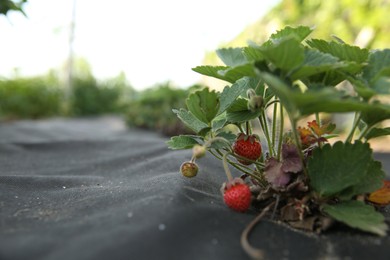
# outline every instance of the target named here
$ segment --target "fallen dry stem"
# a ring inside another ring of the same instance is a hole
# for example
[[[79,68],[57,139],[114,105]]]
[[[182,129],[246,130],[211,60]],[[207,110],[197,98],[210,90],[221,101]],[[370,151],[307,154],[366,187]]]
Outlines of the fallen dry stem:
[[[276,202],[274,201],[273,201],[265,207],[257,217],[249,223],[242,233],[241,238],[241,244],[245,252],[253,259],[261,260],[264,259],[264,254],[263,250],[256,248],[252,247],[249,242],[248,238],[250,233],[253,229],[258,223],[266,214]]]

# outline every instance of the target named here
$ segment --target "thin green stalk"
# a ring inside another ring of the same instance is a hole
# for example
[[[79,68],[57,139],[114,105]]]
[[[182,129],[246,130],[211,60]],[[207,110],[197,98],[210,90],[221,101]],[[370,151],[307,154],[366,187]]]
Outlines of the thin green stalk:
[[[276,103],[280,103],[280,100],[276,99],[266,104],[265,109],[266,109],[270,106]]]
[[[246,134],[249,135],[251,134],[251,129],[249,121],[246,121]]]
[[[369,126],[365,127],[365,128],[360,134],[357,140],[361,141],[362,138],[365,137],[365,136],[369,131],[372,127],[367,127]]]
[[[239,165],[235,163],[227,158],[228,161],[230,165],[231,165],[240,171],[241,171],[246,174],[250,175],[252,173],[248,171],[250,171],[253,169],[247,168],[249,167]],[[218,155],[212,154],[216,157],[221,160],[222,160],[223,154],[222,152],[217,149],[218,150],[216,150],[221,157],[216,156]]]
[[[232,156],[240,160],[244,160],[252,163],[256,165],[258,165],[262,167],[264,167],[264,164],[260,162],[253,160],[251,160],[247,158],[241,156],[234,153],[232,153]]]
[[[223,155],[223,165],[226,175],[228,179],[228,181],[232,181],[233,179],[233,177],[229,168],[228,164],[228,160],[227,156],[232,154],[229,152],[228,152]],[[258,179],[259,178],[255,175],[251,173],[246,172],[246,174],[247,174],[252,177],[256,179]]]
[[[284,123],[284,114],[283,107],[284,106],[280,105],[280,114],[279,137],[278,147],[277,154],[277,158],[279,162],[280,160],[281,154],[281,150],[283,141],[282,138],[283,140]]]
[[[268,124],[267,121],[264,110],[262,112],[259,118],[260,118],[261,125],[268,144],[269,152],[270,156],[273,157],[274,151],[273,153],[273,148],[269,134]]]
[[[317,111],[315,114],[316,121],[319,127],[321,127],[321,123],[319,114]]]
[[[229,141],[222,137],[215,137],[210,139],[205,143],[205,147],[207,148],[210,147],[211,144],[216,141],[220,141],[225,143],[228,144],[229,148],[230,146],[230,145]]]
[[[321,123],[319,114],[317,111],[315,114],[316,121],[319,127],[321,127]],[[323,147],[322,146],[322,144],[319,140],[317,143],[319,148]],[[318,137],[316,133],[315,136],[316,136]]]
[[[227,159],[227,155],[230,153],[225,153],[223,156],[223,165],[225,172],[225,173],[227,177],[229,182],[233,180],[233,178],[230,170],[228,166]]]
[[[274,106],[273,113],[272,130],[272,147],[275,147],[276,135],[276,130],[277,114],[277,103],[275,103]]]
[[[262,169],[260,169],[256,164],[256,168],[260,175],[257,180],[259,180],[259,182],[263,187],[264,188],[268,186],[268,183],[264,176],[263,172],[262,174]]]
[[[237,126],[242,134],[243,132],[244,134],[244,131],[241,125],[242,124],[237,124]]]
[[[246,170],[242,167],[234,163],[230,160],[228,160],[229,164],[236,168],[238,170],[242,172],[243,172],[243,173],[258,179],[258,177],[250,172]]]
[[[361,118],[361,113],[355,112],[354,120],[353,125],[349,134],[345,142],[347,142],[351,143],[353,137],[357,127],[360,122]]]
[[[214,154],[216,153],[211,150],[208,150],[213,156],[220,160],[222,160],[222,157],[221,157],[216,154]]]

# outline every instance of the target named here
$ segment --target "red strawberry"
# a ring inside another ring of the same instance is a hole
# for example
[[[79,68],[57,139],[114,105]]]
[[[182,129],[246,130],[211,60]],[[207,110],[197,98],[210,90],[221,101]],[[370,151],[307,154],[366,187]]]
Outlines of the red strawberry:
[[[251,192],[249,188],[246,184],[243,183],[242,179],[237,178],[230,182],[224,187],[224,193],[223,195],[225,204],[230,208],[236,211],[243,212],[244,212],[249,209],[251,202]]]
[[[255,135],[249,135],[249,136],[243,133],[241,133],[237,138],[234,144],[233,145],[233,151],[238,155],[248,159],[254,161],[260,158],[262,154],[261,144],[260,143]],[[242,164],[249,165],[253,162],[243,160],[237,160],[242,163]]]

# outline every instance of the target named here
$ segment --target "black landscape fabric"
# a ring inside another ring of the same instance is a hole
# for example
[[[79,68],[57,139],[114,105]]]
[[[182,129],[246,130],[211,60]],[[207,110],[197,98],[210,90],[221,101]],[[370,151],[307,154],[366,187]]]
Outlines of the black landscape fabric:
[[[191,151],[169,151],[164,143],[167,139],[151,132],[126,128],[119,118],[104,117],[95,119],[55,119],[40,121],[21,121],[0,124],[0,259],[196,259],[249,259],[240,246],[240,236],[243,229],[258,214],[253,210],[244,214],[231,211],[223,203],[219,189],[225,179],[222,164],[210,155],[198,161],[201,170],[196,178],[186,179],[179,174],[180,163],[191,158]],[[264,249],[268,259],[390,259],[390,236],[382,238],[339,226],[319,236],[291,230],[285,226],[269,221],[263,221],[256,227],[250,238],[252,245]],[[389,154],[377,154],[377,158],[383,162],[386,172],[390,173]]]

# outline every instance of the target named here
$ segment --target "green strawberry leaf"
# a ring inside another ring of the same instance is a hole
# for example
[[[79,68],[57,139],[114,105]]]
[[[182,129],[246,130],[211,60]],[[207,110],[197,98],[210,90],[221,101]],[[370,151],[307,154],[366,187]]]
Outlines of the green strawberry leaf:
[[[304,48],[296,38],[292,37],[282,38],[274,44],[266,45],[261,46],[260,50],[265,58],[272,63],[276,67],[286,72],[289,72],[298,67],[303,63],[304,59]]]
[[[308,174],[311,188],[322,197],[332,197],[351,187],[358,185],[366,175],[369,168],[373,166],[371,165],[372,157],[372,151],[367,143],[355,142],[354,144],[348,143],[343,143],[339,141],[332,146],[328,144],[325,145],[321,148],[317,148],[309,159],[307,165]]]
[[[220,105],[219,110],[217,114],[218,115],[226,111],[234,102],[239,96],[246,94],[247,90],[251,88],[255,89],[260,80],[257,79],[248,77],[244,77],[236,82],[232,86],[223,88],[223,91],[220,96]]]
[[[172,110],[185,125],[194,131],[194,132],[199,133],[203,130],[209,128],[209,125],[201,121],[197,118],[190,112],[184,109],[181,109],[179,110],[174,109]]]
[[[212,77],[223,80],[228,82],[233,83],[236,81],[236,78],[229,78],[229,75],[223,75],[219,72],[229,69],[229,67],[223,66],[210,66],[206,65],[208,66],[198,66],[194,68],[192,68],[192,70],[203,75],[209,76]]]
[[[235,83],[235,82],[243,77],[248,76],[255,76],[253,65],[249,63],[245,64],[242,64],[234,67],[220,66],[198,66],[192,69],[194,71],[199,73],[203,75],[209,76],[226,81],[231,83]]]
[[[243,53],[248,61],[260,61],[264,60],[264,56],[263,55],[260,47],[258,46],[248,46],[243,48]]]
[[[219,71],[219,74],[223,76],[225,78],[230,80],[230,82],[235,82],[240,79],[246,76],[250,77],[254,77],[256,75],[254,70],[254,66],[253,65],[248,63],[249,64],[244,64],[233,67],[223,70]]]
[[[339,198],[343,200],[350,200],[353,196],[365,194],[373,192],[379,189],[383,186],[383,181],[385,177],[385,174],[382,169],[382,164],[377,161],[371,160],[364,176],[361,178],[359,183],[347,189],[340,193]]]
[[[366,82],[362,79],[349,76],[348,75],[346,79],[352,84],[352,85],[357,94],[362,97],[366,100],[368,100],[372,97],[378,93],[374,90],[375,89],[370,88]]]
[[[211,91],[207,88],[196,91],[190,94],[187,99],[186,102],[187,107],[190,112],[201,121],[208,124],[213,120],[217,113],[219,108],[219,99],[218,95],[215,91]]]
[[[298,91],[299,90],[292,90],[287,84],[277,77],[269,73],[263,72],[258,72],[259,75],[269,87],[273,93],[277,96],[278,96],[286,110],[294,117],[298,117],[298,108],[293,100],[290,98],[292,94]]]
[[[366,80],[372,84],[373,83],[381,77],[385,76],[388,77],[390,76],[390,49],[386,49],[382,50],[377,50],[370,53],[368,60],[368,64],[365,68],[363,72],[363,76]]]
[[[212,127],[212,131],[215,132],[221,129],[225,126],[227,122],[226,113],[223,113],[216,117],[215,117],[211,123]]]
[[[370,126],[371,126],[379,122],[390,118],[390,106],[384,104],[363,102],[356,98],[352,97],[346,97],[345,94],[334,88],[324,88],[309,90],[305,92],[301,92],[298,88],[293,88],[288,85],[277,77],[269,73],[259,72],[259,76],[264,80],[271,89],[280,99],[290,115],[297,119],[301,116],[310,115],[318,112],[335,113],[339,113],[361,111],[363,120]]]
[[[174,150],[184,149],[188,149],[192,148],[195,144],[200,144],[200,139],[198,136],[190,135],[182,135],[178,136],[175,136],[173,137],[168,141],[165,143],[169,146],[167,147]]]
[[[353,228],[356,228],[368,232],[382,236],[385,236],[388,228],[384,220],[384,216],[380,213],[376,211],[374,207],[367,205],[362,202],[358,201],[348,201],[333,205],[326,204],[323,208],[323,211],[330,216],[338,221],[342,222]]]
[[[279,39],[291,36],[295,37],[299,42],[303,41],[313,30],[312,28],[305,26],[300,26],[293,28],[295,27],[286,26],[286,27],[278,31],[270,36],[270,41],[275,41]]]
[[[363,65],[362,64],[358,64],[354,62],[345,61],[341,61],[342,66],[334,68],[331,69],[323,73],[314,75],[309,77],[310,82],[320,82],[326,85],[333,86],[335,86],[340,83],[347,79],[348,75],[355,75],[360,73],[362,69]]]
[[[378,137],[389,135],[390,135],[390,127],[385,127],[387,128],[373,128],[365,135],[366,140],[372,139]]]
[[[212,142],[209,147],[209,148],[214,149],[222,149],[224,148],[231,149],[232,139],[233,138],[235,139],[236,137],[237,136],[230,133],[224,132],[222,132],[218,134],[217,137],[221,137],[226,140],[225,141],[217,139]]]
[[[344,43],[335,42],[335,41],[328,42],[324,40],[316,39],[312,39],[305,42],[309,45],[309,46],[318,50],[322,52],[327,53],[344,61],[350,61],[355,62],[360,64],[366,62],[368,58],[369,53],[368,49],[362,49],[356,46],[352,46]]]
[[[227,121],[231,123],[241,123],[257,118],[261,114],[261,110],[254,112],[248,110],[248,100],[243,98],[239,98],[227,109],[226,118],[227,116]]]
[[[234,143],[237,137],[237,135],[230,132],[219,132],[217,135],[217,137],[221,137],[227,140],[230,144]]]
[[[304,61],[301,67],[292,73],[291,78],[294,80],[303,78],[311,76],[317,74],[329,71],[331,69],[336,69],[344,66],[344,64],[338,61],[339,59],[329,54],[323,53],[319,51],[314,49],[310,49],[306,48],[304,54]]]
[[[229,67],[233,67],[241,65],[246,64],[248,61],[243,53],[243,48],[224,48],[216,50],[216,53],[221,60]]]
[[[390,77],[378,77],[373,84],[372,87],[376,92],[376,93],[380,94],[384,94],[386,95],[390,94]]]
[[[390,105],[386,104],[382,104],[378,102],[373,102],[371,103],[367,103],[367,108],[362,111],[362,119],[369,127],[373,126],[378,123],[387,119],[390,119]]]

